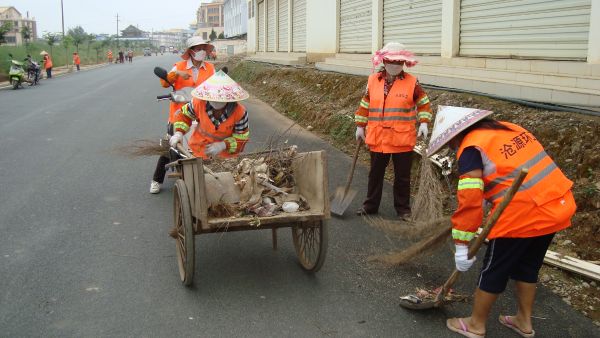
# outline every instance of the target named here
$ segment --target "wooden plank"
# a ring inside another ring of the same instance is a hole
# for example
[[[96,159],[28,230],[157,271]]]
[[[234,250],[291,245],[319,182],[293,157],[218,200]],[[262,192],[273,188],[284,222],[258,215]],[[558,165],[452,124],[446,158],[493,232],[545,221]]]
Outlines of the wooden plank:
[[[600,266],[592,263],[568,256],[567,256],[548,250],[544,259],[544,262],[549,265],[555,266],[565,270],[573,272],[597,281],[600,281]]]
[[[208,206],[205,188],[204,173],[204,167],[202,159],[198,157],[196,160],[196,168],[195,173],[196,177],[195,182],[195,186],[197,190],[197,205],[196,203],[197,216],[201,222],[203,228],[208,228]]]

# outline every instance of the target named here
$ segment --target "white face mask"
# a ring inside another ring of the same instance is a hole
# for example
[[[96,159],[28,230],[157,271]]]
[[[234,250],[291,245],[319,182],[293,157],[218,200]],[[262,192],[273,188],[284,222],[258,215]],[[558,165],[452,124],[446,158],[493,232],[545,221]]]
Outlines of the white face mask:
[[[217,102],[209,101],[209,104],[216,110],[220,110],[224,108],[226,106],[227,102]]]
[[[395,64],[385,64],[385,69],[387,73],[393,76],[400,74],[403,69],[403,65]]]
[[[206,52],[205,50],[201,50],[199,51],[195,51],[197,52],[192,51],[192,58],[196,61],[203,61],[206,57]]]

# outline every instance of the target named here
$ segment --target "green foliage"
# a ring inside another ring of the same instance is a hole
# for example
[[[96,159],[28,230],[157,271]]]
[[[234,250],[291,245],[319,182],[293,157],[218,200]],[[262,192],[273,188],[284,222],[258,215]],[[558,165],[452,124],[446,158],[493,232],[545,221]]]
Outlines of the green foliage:
[[[218,39],[224,39],[225,38],[224,33],[225,32],[222,32],[218,35]]]
[[[52,54],[53,50],[52,50],[54,45],[55,45],[58,40],[59,37],[58,34],[54,33],[45,33],[43,36],[47,43],[50,47],[50,54]]]
[[[76,27],[68,30],[67,35],[64,39],[68,38],[72,41],[68,42],[76,47],[76,51],[79,52],[79,45],[81,44],[89,38],[88,34],[85,31],[81,26],[76,26]]]
[[[217,33],[213,30],[215,29],[211,29],[211,32],[209,36],[210,41],[214,41],[217,37]]]
[[[347,142],[349,138],[353,135],[356,126],[353,117],[345,114],[336,114],[331,117],[327,123],[327,129],[329,130],[330,134],[336,142]]]
[[[5,42],[5,34],[11,30],[12,28],[12,21],[5,21],[0,27],[0,45]]]
[[[27,26],[23,26],[21,30],[21,34],[23,38],[26,42],[27,43],[29,43],[29,41],[31,38],[31,33],[32,35],[31,29]]]

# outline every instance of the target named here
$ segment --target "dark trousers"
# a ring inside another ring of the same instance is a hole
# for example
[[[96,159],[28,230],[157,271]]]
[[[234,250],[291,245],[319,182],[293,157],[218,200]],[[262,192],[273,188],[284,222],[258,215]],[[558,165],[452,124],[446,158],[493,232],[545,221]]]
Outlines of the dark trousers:
[[[52,76],[52,68],[48,68],[46,69],[47,77],[47,78],[51,78]]]
[[[80,71],[80,65],[78,64],[76,65],[77,71]]]
[[[394,181],[393,188],[394,208],[399,216],[410,212],[410,179],[412,160],[412,151],[399,153],[390,154],[374,152],[370,152],[371,157],[370,164],[370,170],[368,178],[368,186],[367,197],[363,204],[364,210],[368,213],[376,213],[379,209],[383,188],[385,170],[391,157],[394,167]]]
[[[167,156],[160,156],[157,163],[153,177],[153,180],[157,182],[162,184],[164,180],[166,172],[165,166],[169,163],[171,162],[171,158]],[[169,136],[173,136],[173,125],[169,123],[167,127],[167,132]]]

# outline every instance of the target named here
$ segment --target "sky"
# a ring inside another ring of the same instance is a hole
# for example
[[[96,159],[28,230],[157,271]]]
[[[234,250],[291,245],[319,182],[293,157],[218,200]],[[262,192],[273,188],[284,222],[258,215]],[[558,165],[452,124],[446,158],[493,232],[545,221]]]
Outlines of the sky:
[[[65,33],[70,29],[80,25],[88,33],[99,33],[117,34],[117,12],[119,16],[119,31],[130,25],[133,25],[144,31],[157,31],[175,28],[189,28],[189,24],[196,20],[196,12],[201,3],[213,2],[208,0],[77,0],[63,0]],[[62,32],[61,13],[61,0],[0,0],[0,7],[13,6],[25,17],[29,11],[29,17],[35,17],[37,24],[38,37],[42,37],[45,32]]]

